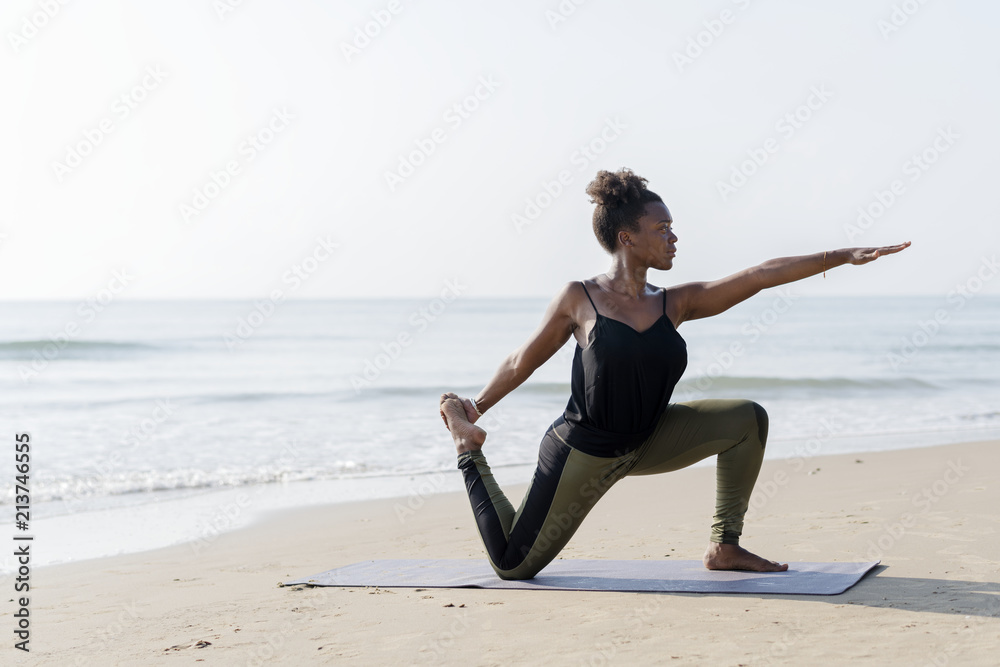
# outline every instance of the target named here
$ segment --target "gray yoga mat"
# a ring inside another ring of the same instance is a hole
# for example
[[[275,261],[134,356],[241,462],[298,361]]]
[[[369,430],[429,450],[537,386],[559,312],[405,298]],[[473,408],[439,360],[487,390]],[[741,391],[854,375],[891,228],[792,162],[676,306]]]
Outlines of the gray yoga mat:
[[[391,559],[364,561],[287,582],[285,586],[306,584],[311,586],[456,588],[465,587],[501,589],[647,592],[754,593],[832,595],[841,593],[851,587],[880,562],[790,562],[788,571],[775,573],[707,570],[699,560],[554,560],[531,580],[501,580],[484,559]]]

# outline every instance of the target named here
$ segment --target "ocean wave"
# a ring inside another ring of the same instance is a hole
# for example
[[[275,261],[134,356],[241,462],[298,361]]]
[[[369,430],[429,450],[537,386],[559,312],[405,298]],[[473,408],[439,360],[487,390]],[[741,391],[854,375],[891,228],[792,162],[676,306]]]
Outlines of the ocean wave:
[[[761,390],[811,390],[832,392],[871,391],[894,390],[898,391],[925,390],[933,390],[941,388],[936,384],[920,378],[904,377],[847,378],[841,377],[817,378],[802,378],[747,376],[701,376],[696,378],[681,380],[676,387],[676,391]]]
[[[935,390],[940,388],[939,384],[920,378],[903,376],[899,377],[848,378],[840,377],[817,378],[805,377],[742,376],[702,376],[693,378],[683,378],[676,386],[676,391],[795,389],[837,391],[878,390]],[[416,395],[452,391],[462,396],[470,395],[481,390],[482,385],[472,386],[426,387],[367,387],[363,392]],[[515,392],[542,395],[570,395],[571,387],[568,382],[538,382],[521,384]]]
[[[145,343],[122,341],[90,340],[72,340],[54,341],[50,339],[36,339],[32,340],[0,341],[0,359],[17,360],[34,360],[40,358],[44,360],[59,358],[99,358],[139,352],[147,352],[159,349],[162,346]]]
[[[1000,343],[990,342],[964,342],[946,341],[934,347],[927,346],[931,349],[938,353],[957,352],[965,353],[974,352],[993,352],[1000,351]]]
[[[264,391],[220,389],[216,392],[196,391],[177,393],[172,381],[168,392],[135,391],[124,395],[102,397],[92,394],[83,402],[75,400],[69,403],[49,402],[50,407],[72,409],[83,407],[87,409],[145,404],[157,399],[165,399],[180,405],[253,404],[295,401],[328,401],[338,403],[379,403],[387,401],[415,401],[436,403],[442,393],[453,392],[462,397],[474,396],[482,390],[482,385],[408,386],[374,384],[357,391],[344,387],[343,383],[331,379],[331,388],[313,391],[294,391],[288,390]],[[924,379],[911,377],[881,378],[793,378],[750,376],[703,376],[690,379],[683,379],[675,386],[674,395],[737,392],[745,393],[762,392],[774,393],[789,392],[789,397],[823,394],[848,398],[873,392],[900,394],[943,390],[943,386]],[[571,385],[565,382],[522,383],[514,392],[518,397],[535,396],[544,401],[564,402],[571,395]],[[977,379],[961,380],[961,383],[979,384]]]
[[[32,497],[33,502],[61,502],[73,504],[109,497],[172,491],[206,491],[262,484],[404,476],[442,472],[438,470],[410,469],[389,469],[350,461],[337,463],[323,468],[292,470],[284,467],[218,470],[181,469],[166,471],[128,471],[112,474],[103,474],[96,469],[88,475],[33,476]],[[13,489],[0,494],[0,506],[13,504],[14,496]]]
[[[417,386],[382,386],[375,384],[361,389],[359,392],[350,391],[343,397],[349,399],[357,398],[361,399],[384,396],[413,397],[431,396],[435,398],[445,393],[452,392],[462,397],[473,397],[482,390],[482,385],[470,386],[457,385]],[[539,382],[522,384],[515,391],[522,394],[553,395],[570,395],[570,383],[549,383]]]
[[[958,415],[957,418],[964,421],[986,421],[1000,419],[1000,411],[989,411],[987,412]]]
[[[207,405],[231,403],[259,403],[271,401],[282,401],[306,399],[329,399],[338,400],[343,397],[343,392],[336,391],[332,392],[259,392],[243,391],[241,392],[222,392],[214,394],[197,393],[187,394],[144,394],[134,393],[124,397],[66,402],[49,401],[48,405],[54,408],[65,409],[81,409],[92,410],[96,408],[103,408],[133,405],[147,405],[159,400],[164,400],[176,405]]]
[[[92,475],[33,476],[32,501],[36,503],[52,503],[59,515],[126,504],[155,502],[158,494],[199,494],[237,488],[297,482],[346,482],[382,479],[405,490],[409,482],[428,476],[454,475],[453,467],[435,468],[417,464],[410,467],[387,467],[347,461],[333,464],[322,469],[253,468],[242,470],[213,470],[131,471],[102,476],[96,469]],[[492,465],[493,470],[534,466],[534,459],[524,459]],[[16,499],[12,488],[0,493],[0,507],[11,506]]]
[[[932,391],[942,389],[940,385],[925,379],[907,376],[858,378],[830,377],[825,378],[754,376],[701,376],[683,379],[676,385],[675,392],[734,391],[770,391],[791,390],[848,394],[869,391]],[[414,397],[452,392],[464,397],[474,395],[482,390],[482,385],[470,386],[380,386],[376,384],[362,389],[359,393],[351,392],[347,398],[376,398],[386,396]],[[515,389],[515,393],[542,396],[570,397],[571,385],[567,382],[535,382],[522,384]]]

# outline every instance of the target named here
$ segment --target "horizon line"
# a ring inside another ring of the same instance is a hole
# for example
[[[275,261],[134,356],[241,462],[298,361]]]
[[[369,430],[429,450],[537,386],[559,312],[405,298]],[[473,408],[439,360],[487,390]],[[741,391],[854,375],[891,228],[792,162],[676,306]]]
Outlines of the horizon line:
[[[223,301],[240,302],[270,299],[265,294],[256,296],[178,297],[115,298],[112,302],[126,302],[131,303],[150,302],[185,301],[218,302]],[[286,297],[275,303],[284,301],[305,302],[340,301],[392,301],[434,299],[440,295],[430,295],[402,296],[340,296],[302,298],[298,297]],[[828,298],[843,298],[847,297],[860,298],[921,297],[946,297],[954,292],[904,293],[873,293],[861,294],[853,293],[813,294],[803,293],[796,296],[803,297]],[[94,299],[94,294],[82,297],[0,298],[0,303],[74,303]],[[502,300],[551,299],[552,295],[523,295],[519,296],[471,296],[457,297],[448,301],[463,300]],[[1000,293],[976,293],[976,297],[999,297]],[[765,294],[768,290],[761,290],[756,296]],[[749,297],[746,302],[754,297]]]

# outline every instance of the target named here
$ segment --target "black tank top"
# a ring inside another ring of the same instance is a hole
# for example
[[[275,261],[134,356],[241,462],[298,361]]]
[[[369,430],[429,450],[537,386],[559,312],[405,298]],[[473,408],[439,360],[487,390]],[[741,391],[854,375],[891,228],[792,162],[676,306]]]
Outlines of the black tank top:
[[[686,344],[665,313],[665,289],[663,293],[663,316],[651,327],[641,333],[621,321],[600,315],[584,284],[584,289],[597,315],[597,320],[589,335],[587,348],[582,348],[577,344],[572,364],[571,395],[564,413],[550,426],[567,444],[588,454],[605,457],[620,456],[637,448],[652,432],[668,404],[673,390],[687,365]]]

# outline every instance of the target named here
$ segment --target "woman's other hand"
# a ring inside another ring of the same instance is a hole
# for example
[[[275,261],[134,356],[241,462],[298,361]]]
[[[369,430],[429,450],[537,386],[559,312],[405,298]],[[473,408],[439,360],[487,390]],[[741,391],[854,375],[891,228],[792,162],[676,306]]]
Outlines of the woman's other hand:
[[[439,412],[447,429],[447,420],[441,407],[440,407],[443,402],[449,398],[455,398],[461,401],[465,409],[467,419],[473,424],[478,420],[479,416],[474,407],[470,398],[462,398],[452,392],[448,392],[441,395],[439,402]]]
[[[847,262],[851,264],[858,265],[864,264],[874,260],[881,256],[896,253],[911,245],[910,241],[898,245],[879,247],[855,248],[844,249],[847,254]]]

